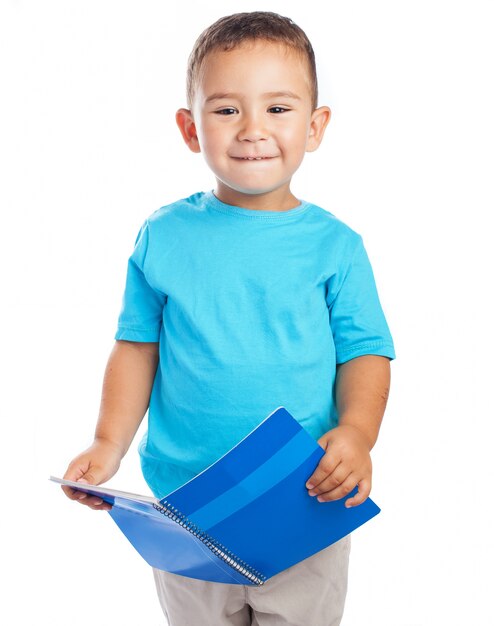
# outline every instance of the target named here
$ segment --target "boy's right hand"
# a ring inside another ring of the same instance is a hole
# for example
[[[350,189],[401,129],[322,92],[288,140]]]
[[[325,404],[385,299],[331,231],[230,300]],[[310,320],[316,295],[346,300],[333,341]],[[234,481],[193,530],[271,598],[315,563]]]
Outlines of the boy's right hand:
[[[118,470],[122,456],[121,452],[115,445],[108,441],[102,440],[95,440],[89,448],[74,458],[69,465],[63,478],[69,480],[93,485],[97,485],[110,479]],[[64,485],[61,487],[67,497],[87,506],[94,510],[110,510],[112,506],[98,497],[84,493]]]

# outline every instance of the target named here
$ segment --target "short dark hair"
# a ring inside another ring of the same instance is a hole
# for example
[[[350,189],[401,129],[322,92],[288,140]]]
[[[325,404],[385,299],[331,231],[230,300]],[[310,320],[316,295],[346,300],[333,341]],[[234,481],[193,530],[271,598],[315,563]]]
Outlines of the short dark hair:
[[[311,43],[303,30],[290,19],[273,12],[254,11],[234,14],[221,18],[203,31],[196,41],[189,57],[187,72],[187,81],[186,90],[188,107],[191,109],[195,94],[197,79],[205,58],[210,53],[215,50],[230,51],[245,42],[259,40],[280,43],[298,52],[307,59],[311,86],[312,108],[317,108],[318,94],[318,89],[315,56]]]

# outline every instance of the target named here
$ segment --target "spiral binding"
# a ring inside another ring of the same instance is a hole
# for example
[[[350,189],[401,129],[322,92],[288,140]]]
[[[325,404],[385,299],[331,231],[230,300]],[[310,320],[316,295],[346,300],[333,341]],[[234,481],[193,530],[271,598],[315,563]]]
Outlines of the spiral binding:
[[[237,557],[220,543],[198,527],[176,508],[166,501],[164,501],[159,504],[152,504],[155,509],[181,526],[197,538],[217,556],[222,560],[257,586],[262,586],[266,580],[265,576],[242,560]]]

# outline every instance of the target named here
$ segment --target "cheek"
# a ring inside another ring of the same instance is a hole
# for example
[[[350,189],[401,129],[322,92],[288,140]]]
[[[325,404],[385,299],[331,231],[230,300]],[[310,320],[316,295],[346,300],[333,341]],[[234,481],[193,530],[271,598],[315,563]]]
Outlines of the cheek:
[[[286,149],[287,147],[292,152],[304,152],[307,143],[309,131],[306,125],[301,123],[285,129],[283,134],[283,138]]]
[[[204,125],[201,129],[200,138],[202,149],[212,155],[219,154],[224,150],[224,146],[226,142],[226,139],[224,130],[213,125]]]
[[[288,136],[286,138],[284,142],[285,150],[285,157],[293,164],[297,166],[300,165],[305,155],[307,143],[307,138],[302,131],[302,133],[292,133]]]

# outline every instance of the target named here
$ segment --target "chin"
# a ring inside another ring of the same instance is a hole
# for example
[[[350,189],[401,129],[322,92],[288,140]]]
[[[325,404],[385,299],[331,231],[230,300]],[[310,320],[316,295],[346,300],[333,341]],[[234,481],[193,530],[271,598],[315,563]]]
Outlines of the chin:
[[[245,195],[262,195],[273,191],[277,188],[263,188],[259,189],[234,189],[239,193],[241,193]]]
[[[269,193],[275,191],[283,186],[285,183],[283,182],[278,185],[260,186],[250,185],[252,186],[244,186],[232,184],[226,182],[222,183],[233,191],[247,195],[259,195]]]

